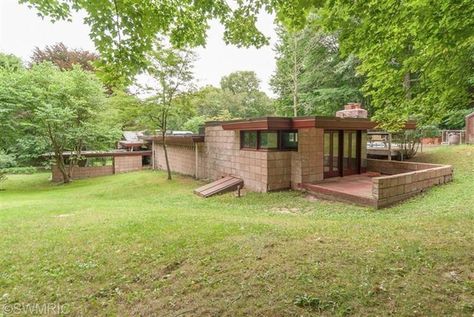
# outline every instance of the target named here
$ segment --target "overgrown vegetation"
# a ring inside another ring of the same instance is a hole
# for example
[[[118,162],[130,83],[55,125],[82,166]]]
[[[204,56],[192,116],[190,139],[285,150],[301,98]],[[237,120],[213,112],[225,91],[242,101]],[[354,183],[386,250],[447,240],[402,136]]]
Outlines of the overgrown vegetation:
[[[178,175],[169,183],[162,172],[145,171],[78,181],[67,186],[50,184],[49,174],[11,175],[4,186],[7,190],[0,193],[0,304],[58,302],[66,305],[71,315],[156,315],[273,316],[386,316],[471,316],[474,312],[474,183],[473,146],[442,147],[420,154],[416,159],[426,162],[454,164],[455,177],[452,183],[431,189],[401,205],[377,211],[333,202],[308,201],[299,192],[249,193],[237,200],[232,193],[204,200],[191,193],[201,183]]]

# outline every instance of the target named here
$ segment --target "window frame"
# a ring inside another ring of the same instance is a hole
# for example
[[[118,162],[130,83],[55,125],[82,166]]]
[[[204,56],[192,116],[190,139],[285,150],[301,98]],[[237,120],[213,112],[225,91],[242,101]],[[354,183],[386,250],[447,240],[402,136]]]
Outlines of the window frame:
[[[298,134],[298,130],[291,130],[240,130],[240,150],[255,151],[298,151],[298,147],[299,139],[297,142],[297,146],[294,148],[283,148],[282,133],[294,133]],[[277,147],[273,148],[261,148],[261,132],[268,133],[277,133]],[[245,146],[244,141],[244,133],[256,133],[257,141],[255,147],[251,147]]]

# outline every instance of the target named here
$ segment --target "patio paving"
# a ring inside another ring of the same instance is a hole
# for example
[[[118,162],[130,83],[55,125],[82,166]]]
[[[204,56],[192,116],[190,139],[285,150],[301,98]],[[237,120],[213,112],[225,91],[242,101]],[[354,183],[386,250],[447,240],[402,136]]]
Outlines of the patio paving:
[[[300,186],[306,190],[311,194],[319,198],[340,201],[366,206],[376,206],[376,201],[372,194],[372,177],[380,176],[378,174],[370,173],[364,173],[366,174],[349,175],[351,176],[329,178],[317,183],[304,183]]]

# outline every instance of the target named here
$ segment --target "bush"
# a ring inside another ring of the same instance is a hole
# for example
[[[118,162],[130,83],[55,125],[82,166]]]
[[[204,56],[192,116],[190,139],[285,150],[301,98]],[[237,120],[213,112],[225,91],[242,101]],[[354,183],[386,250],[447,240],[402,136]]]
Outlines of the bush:
[[[17,163],[14,156],[12,155],[6,154],[5,152],[1,151],[0,152],[0,169],[8,168],[17,166]]]
[[[31,167],[13,167],[0,169],[0,173],[7,174],[32,174],[38,172],[38,168],[29,166]]]
[[[428,125],[430,126],[424,126],[420,128],[421,137],[427,138],[431,138],[438,137],[441,135],[441,132],[438,127],[433,125]]]
[[[7,178],[6,173],[5,173],[1,171],[0,172],[0,184],[6,180]],[[1,191],[1,186],[0,189]]]

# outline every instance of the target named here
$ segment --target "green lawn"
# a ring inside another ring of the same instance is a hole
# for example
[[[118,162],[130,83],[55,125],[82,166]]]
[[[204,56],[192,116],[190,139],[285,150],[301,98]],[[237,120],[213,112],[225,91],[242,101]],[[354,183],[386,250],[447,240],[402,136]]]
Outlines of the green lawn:
[[[48,182],[49,174],[11,175],[0,195],[0,304],[64,303],[71,315],[237,316],[384,315],[409,316],[474,315],[474,147],[460,146],[431,150],[419,156],[422,161],[454,164],[455,182],[434,189],[403,204],[379,211],[332,202],[306,200],[299,192],[281,192],[266,194],[249,193],[240,199],[229,194],[206,200],[191,194],[200,183],[188,178],[176,176],[172,182],[166,181],[164,173],[148,171],[77,181],[69,185],[55,185]]]

